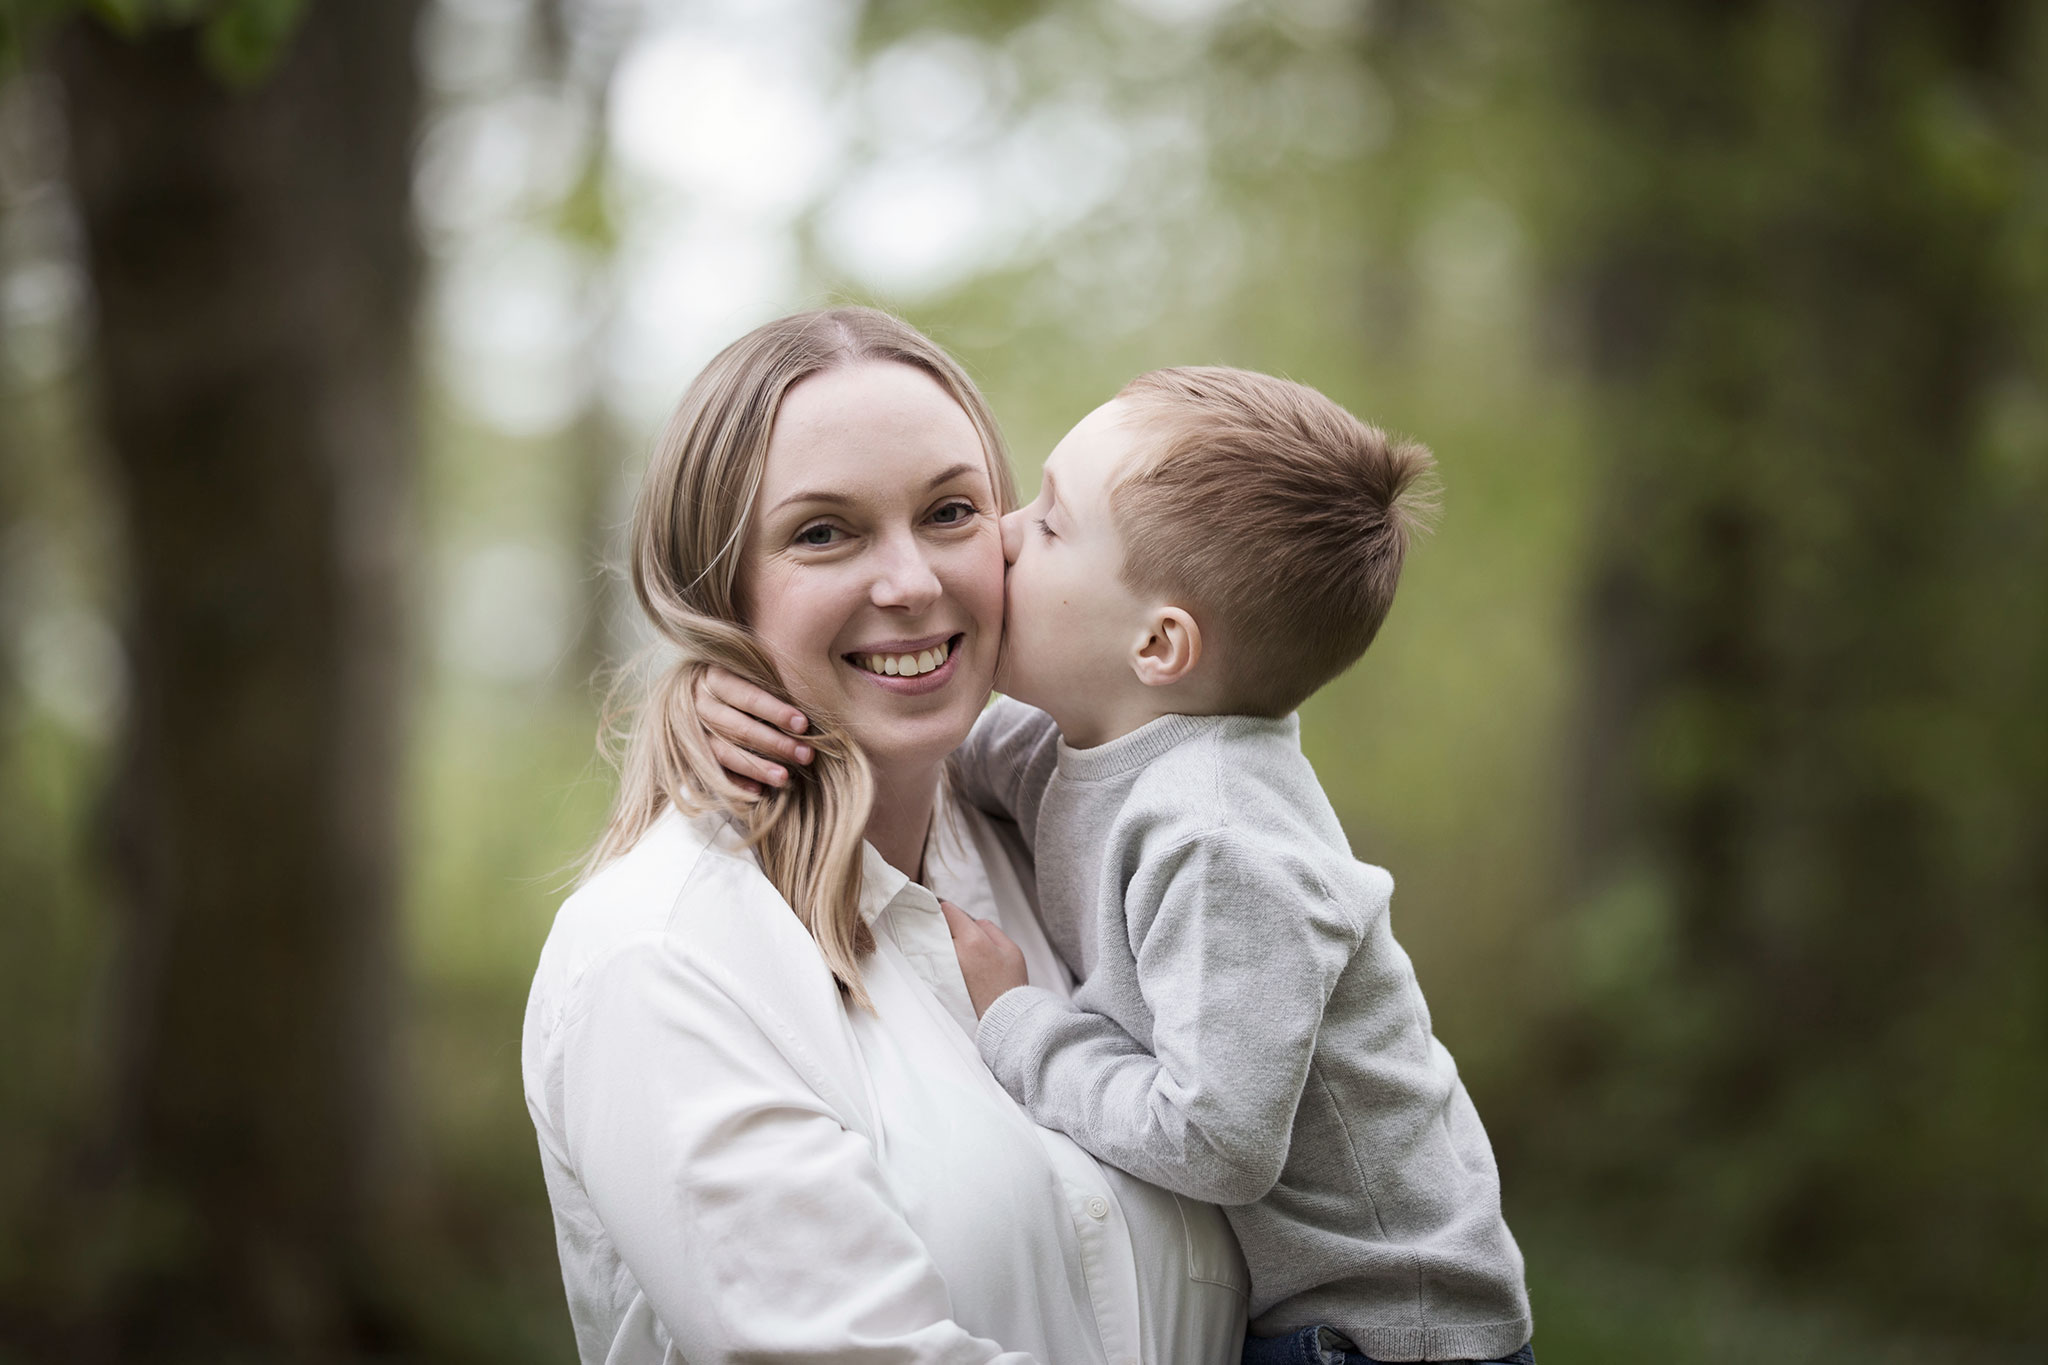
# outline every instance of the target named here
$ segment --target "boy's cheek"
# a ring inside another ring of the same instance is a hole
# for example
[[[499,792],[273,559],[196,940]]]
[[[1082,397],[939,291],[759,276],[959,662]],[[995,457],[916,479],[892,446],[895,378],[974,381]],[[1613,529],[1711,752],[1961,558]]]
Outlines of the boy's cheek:
[[[1033,632],[1036,615],[1033,611],[1028,581],[1019,578],[1014,569],[1006,587],[1005,604],[1004,643],[999,666],[998,690],[1034,705],[1035,690],[1030,681],[1031,663],[1040,650]]]
[[[1016,564],[1012,564],[1005,576],[1005,598],[1004,602],[1006,629],[1015,630],[1021,620],[1025,619],[1029,613],[1028,601],[1030,584],[1030,575]]]

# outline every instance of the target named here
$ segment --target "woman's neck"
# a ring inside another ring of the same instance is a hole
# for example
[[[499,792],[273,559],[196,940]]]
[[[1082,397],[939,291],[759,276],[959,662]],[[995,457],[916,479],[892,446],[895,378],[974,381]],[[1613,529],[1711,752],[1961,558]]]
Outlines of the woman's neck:
[[[875,769],[875,797],[864,835],[884,860],[913,879],[919,878],[927,836],[933,819],[940,770],[938,765],[920,766],[913,771],[887,772]]]

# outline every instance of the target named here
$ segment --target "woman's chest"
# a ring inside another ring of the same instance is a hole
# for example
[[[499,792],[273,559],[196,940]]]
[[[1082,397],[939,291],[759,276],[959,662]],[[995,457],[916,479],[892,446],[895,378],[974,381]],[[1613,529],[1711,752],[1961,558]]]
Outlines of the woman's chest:
[[[971,1330],[1047,1360],[1109,1361],[1123,1353],[1103,1347],[1126,1339],[1135,1328],[1137,1291],[1130,1235],[1104,1173],[1063,1138],[1031,1123],[982,1066],[972,1046],[893,945],[885,942],[871,960],[865,976],[876,1010],[854,1021],[855,1041],[869,1091],[876,1161],[900,1208],[945,1280],[956,1317]]]

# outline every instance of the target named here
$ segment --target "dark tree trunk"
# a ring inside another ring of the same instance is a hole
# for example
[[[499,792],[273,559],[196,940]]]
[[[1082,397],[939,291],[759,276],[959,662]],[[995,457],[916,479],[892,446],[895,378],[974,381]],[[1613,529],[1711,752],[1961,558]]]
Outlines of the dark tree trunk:
[[[2027,870],[1969,850],[1970,803],[2018,811],[2031,796],[2025,780],[1944,771],[2031,652],[2011,646],[1996,654],[2009,676],[1987,683],[1958,669],[1986,624],[1986,586],[2033,612],[2004,625],[2039,630],[2038,536],[2023,560],[1986,564],[1967,547],[1988,529],[1985,412],[2018,367],[2029,302],[2010,277],[2021,190],[1996,159],[2017,147],[2025,6],[1996,0],[1946,6],[1705,0],[1663,7],[1585,0],[1575,6],[1572,64],[1595,122],[1586,263],[1589,335],[1610,457],[1593,583],[1585,868],[1596,897],[1626,881],[1660,909],[1669,936],[1612,1035],[1655,1040],[1623,1082],[1629,1108],[1668,1129],[1619,1140],[1733,1150],[1717,1218],[1747,1222],[1742,1253],[1805,1270],[1831,1254],[1870,1255],[1895,1234],[1901,1255],[1920,1256],[1896,1212],[1878,1208],[1859,1138],[1902,1121],[1915,1018],[1936,994],[1952,992]],[[1919,1265],[1954,1302],[2017,1304],[2016,1278]]]
[[[400,682],[399,576],[415,442],[411,329],[418,270],[409,207],[411,147],[419,98],[413,58],[417,0],[331,0],[315,4],[273,71],[253,90],[227,89],[202,67],[193,30],[169,30],[130,44],[84,22],[62,34],[58,51],[96,311],[96,374],[126,539],[132,698],[115,801],[124,940],[114,988],[118,1093],[114,1140],[122,1228],[110,1316],[121,1356],[319,1358],[375,1345],[375,1250],[392,1180],[395,818]]]

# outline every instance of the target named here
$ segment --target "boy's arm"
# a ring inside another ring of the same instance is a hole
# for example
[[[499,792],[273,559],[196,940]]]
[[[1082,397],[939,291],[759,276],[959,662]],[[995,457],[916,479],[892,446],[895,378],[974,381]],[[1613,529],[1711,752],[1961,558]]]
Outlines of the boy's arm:
[[[1057,762],[1058,729],[1047,713],[1008,697],[1000,697],[980,715],[966,740],[953,752],[949,770],[961,798],[974,807],[1018,823],[1028,842],[1033,842],[1038,805]]]
[[[1357,925],[1309,870],[1283,855],[1249,847],[1226,832],[1213,832],[1142,866],[1130,889],[1134,907],[1148,891],[1159,899],[1137,947],[1138,985],[1154,1021],[1150,1052],[1114,1020],[1086,1006],[1101,997],[1088,982],[1072,1003],[1032,986],[1006,992],[990,1005],[976,1039],[993,1072],[1040,1123],[1060,1129],[1102,1160],[1185,1196],[1225,1205],[1254,1202],[1272,1189],[1280,1176],[1325,1004],[1359,940]]]

